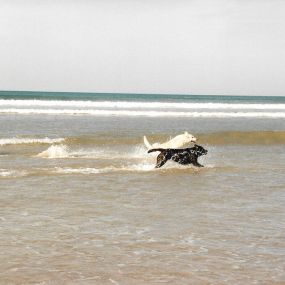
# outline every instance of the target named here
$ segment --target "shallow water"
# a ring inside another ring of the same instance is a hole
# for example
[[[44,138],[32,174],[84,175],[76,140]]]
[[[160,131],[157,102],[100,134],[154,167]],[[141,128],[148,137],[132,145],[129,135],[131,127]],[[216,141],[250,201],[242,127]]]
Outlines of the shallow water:
[[[9,115],[1,114],[0,119],[0,194],[0,246],[0,284],[283,284],[285,277],[284,269],[285,263],[285,214],[284,210],[285,170],[285,119],[247,118],[156,118],[71,116]],[[169,163],[161,169],[154,169],[156,154],[147,154],[141,138],[146,134],[151,142],[163,141],[186,130],[198,137],[198,142],[208,149],[208,154],[199,160],[205,167],[200,169]]]

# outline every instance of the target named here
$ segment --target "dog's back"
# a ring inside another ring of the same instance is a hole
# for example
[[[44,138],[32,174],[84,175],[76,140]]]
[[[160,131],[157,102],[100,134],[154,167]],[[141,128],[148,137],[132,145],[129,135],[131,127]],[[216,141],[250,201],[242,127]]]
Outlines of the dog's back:
[[[158,168],[164,165],[168,160],[172,160],[179,163],[184,165],[191,164],[198,167],[203,167],[202,165],[197,162],[199,156],[207,154],[207,150],[205,150],[202,146],[196,145],[195,146],[191,148],[177,149],[166,148],[168,149],[160,148],[149,149],[148,153],[159,151],[160,153],[157,157],[157,163],[155,167]]]
[[[187,133],[189,132],[185,132],[182,134],[178,135],[172,139],[166,142],[161,144],[159,143],[155,143],[151,145],[147,139],[145,135],[144,138],[144,143],[148,149],[154,148],[173,149],[181,148],[182,147],[188,145],[192,143],[195,143],[197,139],[191,134]]]

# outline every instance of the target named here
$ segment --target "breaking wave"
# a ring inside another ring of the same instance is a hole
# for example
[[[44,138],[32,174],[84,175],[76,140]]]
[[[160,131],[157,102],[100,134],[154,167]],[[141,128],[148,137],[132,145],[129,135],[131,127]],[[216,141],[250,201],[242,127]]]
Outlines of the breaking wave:
[[[160,109],[226,109],[224,110],[232,109],[247,110],[251,109],[258,110],[285,110],[285,104],[280,103],[278,104],[271,104],[251,103],[247,104],[241,103],[203,103],[171,102],[140,102],[118,101],[87,101],[73,100],[69,101],[57,100],[11,100],[0,99],[0,106],[35,107],[63,107],[70,108],[74,107],[79,108],[114,108],[131,109],[135,108],[142,109],[142,108],[151,109],[159,108]]]
[[[69,148],[65,145],[52,145],[46,150],[42,152],[37,155],[38,157],[49,158],[66,158],[70,156],[69,152]]]
[[[58,138],[52,139],[47,137],[45,138],[4,138],[0,139],[0,146],[10,145],[25,144],[50,144],[59,143],[64,141],[64,138]]]
[[[26,171],[14,170],[4,169],[0,169],[0,178],[7,178],[22,177],[28,174],[27,173]]]
[[[26,115],[35,114],[58,115],[80,115],[103,116],[110,116],[125,117],[129,116],[134,117],[180,117],[215,118],[285,118],[285,112],[243,112],[239,111],[227,112],[215,112],[187,111],[189,112],[181,111],[168,111],[130,110],[117,110],[113,109],[107,110],[85,109],[33,109],[12,108],[8,109],[0,109],[0,113],[5,114],[19,114]]]
[[[124,158],[131,159],[139,159],[147,157],[146,149],[143,147],[134,147],[130,152],[120,151],[116,150],[99,148],[95,149],[75,149],[71,150],[69,146],[61,144],[59,145],[53,145],[36,155],[37,157],[48,158],[83,158],[106,159],[120,159]]]
[[[15,114],[30,115],[35,114],[58,115],[79,115],[102,116],[111,116],[124,117],[128,116],[135,117],[191,117],[214,118],[285,118],[285,103],[245,103],[207,102],[200,103],[196,102],[157,101],[153,102],[149,101],[108,101],[56,100],[37,100],[39,99],[30,100],[0,99],[0,114]]]

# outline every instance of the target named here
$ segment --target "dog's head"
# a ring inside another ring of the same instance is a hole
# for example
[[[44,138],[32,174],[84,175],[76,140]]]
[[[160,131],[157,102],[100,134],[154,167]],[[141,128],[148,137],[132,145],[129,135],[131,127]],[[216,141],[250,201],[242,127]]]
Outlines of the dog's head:
[[[185,143],[195,143],[197,140],[198,139],[191,134],[186,131],[185,131],[183,135],[183,140],[184,138]]]
[[[198,157],[199,156],[206,155],[208,151],[201,146],[196,144],[195,143],[194,150]]]

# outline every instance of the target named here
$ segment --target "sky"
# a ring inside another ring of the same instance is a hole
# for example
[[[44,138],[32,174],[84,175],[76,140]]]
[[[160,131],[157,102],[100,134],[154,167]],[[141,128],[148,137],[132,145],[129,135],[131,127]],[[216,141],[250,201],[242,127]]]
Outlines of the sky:
[[[0,0],[0,90],[18,90],[45,91],[129,93],[246,95],[285,96],[285,1],[279,0],[120,0]]]

